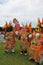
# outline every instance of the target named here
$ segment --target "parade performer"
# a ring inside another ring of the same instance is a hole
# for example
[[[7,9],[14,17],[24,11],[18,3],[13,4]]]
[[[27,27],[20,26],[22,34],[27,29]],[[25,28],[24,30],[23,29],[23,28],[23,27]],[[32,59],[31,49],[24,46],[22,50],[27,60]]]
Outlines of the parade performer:
[[[27,36],[25,26],[23,26],[20,32],[21,37],[20,42],[21,54],[25,53],[23,54],[27,55],[27,48],[28,44],[27,41]]]
[[[5,52],[9,52],[11,49],[12,52],[16,52],[14,51],[15,45],[15,33],[12,29],[11,31],[6,33],[6,37],[5,48]]]

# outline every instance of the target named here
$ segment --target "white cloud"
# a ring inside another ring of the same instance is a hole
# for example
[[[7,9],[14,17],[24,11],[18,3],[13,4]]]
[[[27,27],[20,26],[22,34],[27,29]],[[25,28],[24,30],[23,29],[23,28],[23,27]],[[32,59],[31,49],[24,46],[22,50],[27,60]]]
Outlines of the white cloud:
[[[1,24],[0,25],[2,25],[4,21],[8,20],[6,19],[11,20],[15,17],[19,20],[20,24],[21,22],[25,23],[29,21],[29,20],[32,21],[36,21],[36,20],[39,16],[40,20],[43,16],[43,0],[9,0],[3,4],[0,4],[0,19],[1,23],[0,21]]]

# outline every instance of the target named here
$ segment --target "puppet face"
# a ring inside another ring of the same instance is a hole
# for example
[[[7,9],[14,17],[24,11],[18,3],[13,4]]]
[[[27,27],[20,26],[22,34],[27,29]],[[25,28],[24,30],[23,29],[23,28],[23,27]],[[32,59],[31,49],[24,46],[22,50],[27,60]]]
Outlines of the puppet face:
[[[36,32],[39,32],[37,33],[41,32],[41,30],[38,26],[38,28],[36,28]]]

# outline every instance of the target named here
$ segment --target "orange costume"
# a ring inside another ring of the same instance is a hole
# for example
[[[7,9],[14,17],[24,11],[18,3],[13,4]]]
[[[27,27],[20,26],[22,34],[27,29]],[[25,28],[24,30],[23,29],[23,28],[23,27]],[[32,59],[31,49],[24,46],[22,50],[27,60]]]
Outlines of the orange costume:
[[[23,52],[26,56],[27,52],[27,45],[28,47],[27,42],[27,36],[25,27],[23,25],[23,27],[20,32],[21,37],[20,42],[21,54],[23,54]]]
[[[6,38],[5,47],[5,51],[8,51],[13,49],[12,53],[13,51],[14,53],[15,41],[15,34],[12,30],[11,32],[7,32],[6,34]]]
[[[40,65],[42,63],[43,59],[43,32],[41,32],[43,29],[42,30],[40,26],[41,26],[40,20],[39,19],[39,23],[36,28],[40,29],[35,32],[34,30],[33,32],[32,36],[33,34],[33,40],[32,38],[31,44],[29,50],[29,56],[30,58],[28,59],[33,59],[34,61],[39,63]]]

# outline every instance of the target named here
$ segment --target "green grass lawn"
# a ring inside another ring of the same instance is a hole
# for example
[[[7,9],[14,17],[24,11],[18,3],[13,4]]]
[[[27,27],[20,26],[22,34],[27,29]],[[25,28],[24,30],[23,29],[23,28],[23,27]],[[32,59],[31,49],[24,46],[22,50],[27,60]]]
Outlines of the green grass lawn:
[[[29,59],[28,55],[26,56],[20,54],[20,48],[19,44],[20,44],[18,40],[16,43],[15,53],[13,54],[9,53],[5,53],[4,50],[4,43],[2,42],[0,42],[0,65],[36,65],[36,63],[31,61],[29,61]]]

